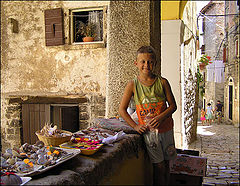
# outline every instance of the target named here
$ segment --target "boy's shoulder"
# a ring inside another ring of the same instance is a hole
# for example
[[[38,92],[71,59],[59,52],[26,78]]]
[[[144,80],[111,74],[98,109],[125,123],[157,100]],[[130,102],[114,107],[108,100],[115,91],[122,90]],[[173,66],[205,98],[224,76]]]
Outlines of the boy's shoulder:
[[[165,77],[163,77],[161,76],[160,78],[161,82],[163,85],[169,82],[168,81]]]
[[[129,84],[133,85],[134,84],[134,80],[136,79],[131,79],[133,80],[129,80],[128,83]]]
[[[125,91],[129,93],[134,93],[134,82],[135,81],[132,80],[128,81],[128,82],[125,88]]]
[[[129,80],[126,86],[127,87],[131,89],[133,89],[134,85],[134,80]]]

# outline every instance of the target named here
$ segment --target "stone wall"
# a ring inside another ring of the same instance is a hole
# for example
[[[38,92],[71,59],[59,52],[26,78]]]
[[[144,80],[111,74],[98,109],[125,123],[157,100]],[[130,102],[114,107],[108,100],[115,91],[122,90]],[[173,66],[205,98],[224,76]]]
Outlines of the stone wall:
[[[183,71],[184,76],[184,80],[183,85],[184,88],[182,93],[184,105],[184,107],[182,108],[184,124],[184,130],[183,147],[186,148],[191,143],[197,139],[197,128],[198,108],[198,104],[197,83],[197,79],[196,75],[197,71],[197,62],[196,64],[197,56],[197,39],[196,41],[197,29],[196,31],[197,26],[196,7],[196,2],[188,2],[184,10],[183,14],[184,30],[183,34],[184,54],[184,62],[182,63],[184,72]]]
[[[3,104],[2,102],[1,113],[2,117],[3,115],[3,119],[1,119],[1,146],[3,151],[8,148],[16,146],[17,147],[19,147],[21,144],[21,134],[22,130],[21,117],[21,105],[17,103],[13,104],[8,104],[7,102],[9,101],[5,100],[4,99],[5,103]]]
[[[24,97],[11,97],[4,99],[6,103],[3,105],[2,112],[2,118],[1,122],[6,125],[2,125],[1,132],[1,144],[3,150],[14,146],[19,147],[23,142],[23,138],[22,133],[23,129],[22,116],[22,103],[35,103],[36,97],[26,96]],[[43,97],[40,99],[44,101],[39,103],[49,103],[56,104],[53,98],[58,98],[58,100],[65,100],[66,104],[71,102],[76,103],[80,101],[81,103],[78,104],[79,110],[79,130],[89,127],[93,119],[103,117],[105,116],[105,97],[98,95],[93,94],[91,95],[89,94],[85,96],[71,98],[71,97],[67,98],[67,96],[49,97]],[[68,101],[68,99],[71,100],[72,101]]]
[[[188,145],[197,139],[197,119],[198,115],[197,114],[198,110],[197,103],[197,91],[196,93],[197,88],[196,77],[194,73],[193,73],[190,68],[187,74],[185,74],[185,80],[184,84],[185,88],[184,97],[185,102],[183,110],[184,110],[184,120],[185,136],[186,134],[185,141]]]
[[[235,49],[236,44],[235,41],[238,40],[238,45],[239,45],[240,41],[239,33],[240,31],[239,23],[240,25],[239,15],[234,15],[236,16],[229,16],[225,18],[225,26],[226,32],[228,32],[227,40],[226,40],[225,44],[228,49],[228,59],[226,63],[225,74],[225,85],[224,89],[225,93],[224,94],[225,98],[224,111],[225,120],[230,123],[239,128],[240,124],[240,71],[240,57],[235,55],[237,54],[235,53],[236,47]],[[238,12],[239,14],[239,6],[237,6],[236,2],[232,1],[228,1],[230,2],[225,2],[225,10],[226,10],[225,14],[234,14]],[[232,106],[232,119],[230,119],[229,114],[229,86],[233,87],[232,97],[233,95]],[[238,51],[240,54],[240,47],[238,46]]]

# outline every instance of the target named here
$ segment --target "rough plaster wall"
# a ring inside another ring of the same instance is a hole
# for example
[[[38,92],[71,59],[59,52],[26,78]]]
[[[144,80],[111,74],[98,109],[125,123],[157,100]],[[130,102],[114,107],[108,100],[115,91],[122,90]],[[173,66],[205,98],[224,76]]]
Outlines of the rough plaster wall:
[[[118,111],[120,100],[127,82],[133,78],[136,74],[136,69],[133,63],[135,59],[136,52],[139,47],[143,45],[149,45],[150,41],[149,10],[150,5],[148,1],[110,1],[109,11],[108,40],[108,66],[106,106],[106,117],[114,116],[118,115]]]
[[[23,91],[38,92],[62,92],[60,91],[75,93],[84,92],[97,92],[105,95],[106,70],[106,48],[88,49],[75,50],[70,48],[65,51],[64,46],[48,47],[45,46],[44,11],[46,9],[61,7],[65,8],[64,11],[68,11],[69,2],[64,3],[59,1],[49,2],[14,2],[2,2],[2,24],[7,26],[2,27],[2,44],[3,48],[2,69],[2,88],[5,94],[7,92]],[[19,24],[19,33],[11,33],[12,26],[8,18],[13,18],[17,20]],[[78,2],[76,3],[71,2],[71,7],[79,8],[80,7],[90,5]],[[69,20],[67,16],[64,20]],[[68,33],[67,29],[64,33]]]

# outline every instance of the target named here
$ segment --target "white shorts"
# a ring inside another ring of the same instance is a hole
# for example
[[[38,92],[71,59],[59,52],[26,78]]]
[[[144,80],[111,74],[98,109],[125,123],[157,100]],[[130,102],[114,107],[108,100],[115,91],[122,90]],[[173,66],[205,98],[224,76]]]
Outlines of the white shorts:
[[[176,151],[174,139],[173,130],[171,130],[164,133],[161,133],[149,132],[143,135],[144,136],[144,140],[146,145],[149,156],[152,163],[159,163],[165,160],[171,160],[175,158],[177,154]]]

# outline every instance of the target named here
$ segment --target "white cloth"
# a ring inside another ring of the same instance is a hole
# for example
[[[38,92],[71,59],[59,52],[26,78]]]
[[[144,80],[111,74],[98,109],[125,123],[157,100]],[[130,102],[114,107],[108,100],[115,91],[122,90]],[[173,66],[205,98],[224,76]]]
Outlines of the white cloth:
[[[115,135],[114,136],[110,135],[109,137],[103,139],[102,142],[102,143],[107,144],[108,144],[108,145],[113,143],[117,141],[122,139],[127,134],[122,131],[121,131],[119,132]]]
[[[216,83],[220,83],[224,82],[224,65],[223,61],[216,61],[215,64],[215,81]]]
[[[207,74],[206,81],[220,83],[224,82],[224,65],[223,61],[218,60],[218,61],[216,60],[214,61],[212,61],[212,63],[206,66],[207,72]]]
[[[206,80],[207,81],[211,82],[214,81],[214,61],[213,63],[206,66],[207,71],[207,75]]]

